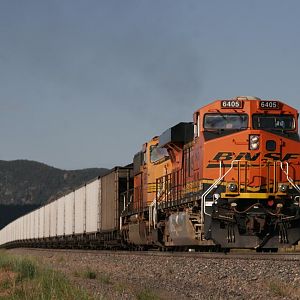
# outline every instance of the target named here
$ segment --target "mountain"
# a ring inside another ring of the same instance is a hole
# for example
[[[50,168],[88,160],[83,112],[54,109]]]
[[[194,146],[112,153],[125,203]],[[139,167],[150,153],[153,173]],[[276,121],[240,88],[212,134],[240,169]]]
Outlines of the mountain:
[[[73,189],[90,180],[98,176],[100,176],[108,172],[108,170],[103,168],[94,168],[68,171],[55,168],[39,162],[24,160],[17,160],[13,161],[0,161],[0,204],[27,205],[41,205],[71,189]]]
[[[78,170],[63,170],[49,166],[45,164],[33,161],[25,160],[4,161],[0,159],[0,228],[8,222],[25,213],[58,197],[64,193],[79,186],[92,179],[107,173],[109,169],[101,168],[93,168]]]

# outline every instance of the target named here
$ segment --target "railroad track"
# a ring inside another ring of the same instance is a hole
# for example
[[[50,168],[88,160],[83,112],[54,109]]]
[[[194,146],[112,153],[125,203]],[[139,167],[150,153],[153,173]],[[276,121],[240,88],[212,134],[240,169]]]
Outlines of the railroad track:
[[[60,253],[67,253],[101,255],[121,255],[128,256],[128,255],[157,257],[161,256],[166,257],[193,258],[214,259],[236,259],[259,260],[271,260],[294,261],[300,261],[300,252],[290,252],[268,253],[260,253],[249,250],[249,251],[241,250],[243,251],[236,251],[227,253],[213,252],[173,252],[169,251],[165,252],[155,251],[120,251],[98,250],[67,249],[60,249],[38,248],[18,248],[21,249],[27,250],[34,252],[49,252],[49,254]]]

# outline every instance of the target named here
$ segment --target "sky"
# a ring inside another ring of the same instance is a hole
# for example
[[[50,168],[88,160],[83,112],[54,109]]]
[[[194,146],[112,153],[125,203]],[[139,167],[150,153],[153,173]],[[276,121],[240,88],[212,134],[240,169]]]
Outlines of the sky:
[[[210,1],[146,0],[81,0],[35,0],[1,0],[0,8],[0,160],[26,159],[39,161],[61,169],[79,169],[93,167],[111,167],[130,163],[134,154],[139,151],[143,143],[181,121],[192,121],[193,112],[202,106],[216,99],[227,99],[241,95],[251,95],[266,99],[280,99],[300,110],[300,1],[278,1],[274,0],[254,1],[214,0]]]

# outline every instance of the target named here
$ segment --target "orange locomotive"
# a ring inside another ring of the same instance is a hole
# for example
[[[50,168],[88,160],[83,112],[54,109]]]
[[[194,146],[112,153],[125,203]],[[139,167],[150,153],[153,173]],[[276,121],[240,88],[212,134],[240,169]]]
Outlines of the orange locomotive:
[[[206,247],[220,247],[224,249],[237,248],[275,249],[296,244],[300,239],[300,189],[298,185],[300,178],[300,145],[298,131],[298,114],[295,109],[277,100],[264,100],[254,97],[239,97],[229,100],[218,100],[196,111],[193,118],[193,123],[180,123],[144,145],[142,150],[134,158],[134,185],[133,198],[128,191],[122,216],[122,235],[127,244],[144,247],[154,245],[164,248],[173,247],[193,248]]]

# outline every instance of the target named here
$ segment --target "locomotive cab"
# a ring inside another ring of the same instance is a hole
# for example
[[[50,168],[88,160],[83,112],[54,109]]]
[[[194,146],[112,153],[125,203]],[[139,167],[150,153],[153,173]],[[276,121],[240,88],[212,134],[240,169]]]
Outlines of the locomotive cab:
[[[133,163],[134,187],[132,191],[125,193],[125,203],[129,203],[123,212],[121,217],[123,223],[121,228],[123,237],[126,242],[134,247],[145,247],[154,243],[158,243],[161,238],[157,237],[159,233],[155,229],[157,221],[156,196],[156,179],[163,176],[167,176],[172,171],[171,166],[171,161],[167,149],[159,146],[159,138],[156,136],[146,143],[143,144],[141,151],[134,156]]]

